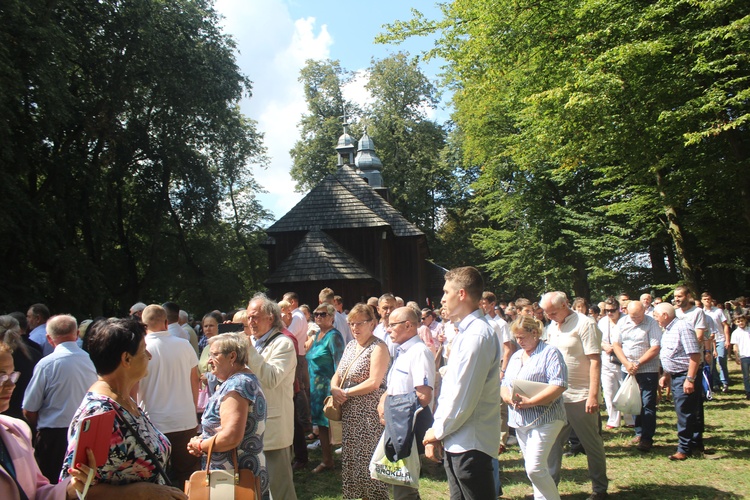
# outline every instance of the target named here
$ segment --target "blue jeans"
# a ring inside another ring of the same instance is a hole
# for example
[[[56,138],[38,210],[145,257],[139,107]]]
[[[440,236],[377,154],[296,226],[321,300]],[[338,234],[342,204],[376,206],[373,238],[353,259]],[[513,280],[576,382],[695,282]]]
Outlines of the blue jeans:
[[[725,342],[716,342],[716,350],[718,361],[718,367],[717,364],[717,359],[714,359],[712,369],[712,376],[713,384],[720,382],[722,386],[729,386],[729,381],[727,363],[726,349]]]
[[[673,375],[671,385],[674,404],[677,417],[678,445],[678,451],[687,454],[703,451],[703,446],[702,431],[699,420],[700,410],[702,406],[702,398],[701,391],[696,380],[696,389],[690,394],[685,394],[683,385],[686,379],[687,373],[685,372],[676,376]]]
[[[642,403],[642,409],[640,415],[635,415],[635,429],[636,435],[641,437],[642,441],[652,442],[656,428],[656,414],[658,383],[659,373],[636,373],[636,380],[639,384]]]
[[[741,363],[741,367],[743,376],[744,388],[746,395],[750,395],[750,357],[741,357],[740,359]]]

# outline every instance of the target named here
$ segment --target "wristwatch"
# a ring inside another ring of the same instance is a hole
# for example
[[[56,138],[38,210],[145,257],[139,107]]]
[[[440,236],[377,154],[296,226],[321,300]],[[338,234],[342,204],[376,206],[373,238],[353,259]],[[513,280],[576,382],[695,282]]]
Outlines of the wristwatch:
[[[687,380],[691,383],[695,383],[695,377],[693,376],[686,376]]]

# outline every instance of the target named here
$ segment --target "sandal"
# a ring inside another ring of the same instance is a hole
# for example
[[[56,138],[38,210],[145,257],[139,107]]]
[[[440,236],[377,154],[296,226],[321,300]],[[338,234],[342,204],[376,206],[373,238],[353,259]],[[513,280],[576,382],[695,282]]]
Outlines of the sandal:
[[[306,436],[307,441],[314,441],[318,439],[319,439],[319,435],[313,432],[312,432]]]
[[[312,471],[314,473],[320,473],[328,470],[332,470],[334,469],[334,465],[327,465],[323,463],[320,463],[319,465],[315,467]]]

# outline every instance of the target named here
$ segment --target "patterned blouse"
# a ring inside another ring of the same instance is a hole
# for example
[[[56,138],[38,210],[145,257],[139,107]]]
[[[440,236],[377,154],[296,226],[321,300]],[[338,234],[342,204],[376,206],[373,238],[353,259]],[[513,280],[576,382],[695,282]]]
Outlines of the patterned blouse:
[[[109,457],[104,466],[98,468],[98,482],[120,485],[143,481],[155,482],[164,485],[164,479],[150,459],[147,452],[138,444],[136,438],[122,421],[124,419],[139,433],[144,443],[149,446],[160,463],[161,467],[165,469],[170,455],[171,445],[168,439],[151,423],[146,414],[139,410],[139,415],[134,415],[114,400],[103,394],[88,392],[75,414],[69,428],[68,437],[69,443],[60,478],[69,476],[68,470],[72,463],[80,420],[89,416],[104,413],[113,409],[117,411],[111,437]]]
[[[244,433],[242,440],[237,448],[239,469],[247,469],[252,471],[255,476],[260,478],[262,491],[268,492],[269,480],[263,448],[263,437],[265,429],[267,413],[266,401],[259,382],[256,376],[250,373],[238,372],[231,376],[219,386],[211,397],[205,409],[202,417],[203,439],[209,438],[217,433],[221,425],[220,410],[221,403],[231,392],[235,392],[241,397],[249,402],[249,408]],[[211,459],[211,469],[234,469],[232,451],[227,452],[213,452]],[[203,454],[202,465],[205,469],[207,456]]]

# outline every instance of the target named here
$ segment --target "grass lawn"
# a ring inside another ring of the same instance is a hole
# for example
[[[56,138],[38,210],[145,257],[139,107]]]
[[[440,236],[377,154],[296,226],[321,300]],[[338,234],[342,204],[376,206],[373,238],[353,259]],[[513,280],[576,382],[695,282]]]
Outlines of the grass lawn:
[[[658,423],[653,450],[643,454],[629,444],[634,434],[631,429],[604,430],[610,497],[617,499],[660,500],[694,499],[698,500],[750,498],[750,401],[745,400],[739,368],[734,362],[730,362],[730,370],[733,383],[728,394],[717,394],[713,401],[705,403],[706,431],[704,435],[705,446],[709,452],[704,459],[692,459],[682,462],[670,462],[667,457],[676,451],[676,419],[671,402],[660,402],[657,411]],[[313,475],[310,469],[320,461],[320,452],[311,452],[309,469],[296,472],[294,477],[298,498],[302,500],[315,499],[341,499],[340,461],[336,463],[336,471]],[[522,499],[533,491],[523,469],[523,458],[518,447],[514,446],[500,457],[504,498]],[[560,491],[563,498],[574,500],[587,498],[591,491],[584,455],[564,459]],[[420,482],[420,494],[423,499],[448,499],[448,487],[442,467],[425,463]]]

